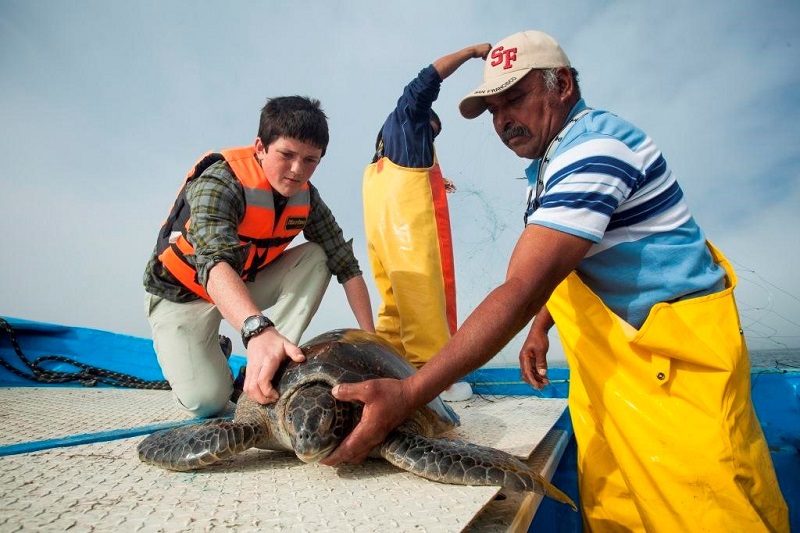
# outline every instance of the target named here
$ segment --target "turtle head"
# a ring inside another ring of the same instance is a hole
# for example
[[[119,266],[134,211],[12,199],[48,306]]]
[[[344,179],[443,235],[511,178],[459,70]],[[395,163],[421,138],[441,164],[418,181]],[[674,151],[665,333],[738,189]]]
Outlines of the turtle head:
[[[325,458],[339,445],[352,427],[352,404],[336,400],[331,393],[331,386],[326,383],[311,383],[297,389],[286,402],[285,413],[285,429],[297,457],[307,463],[316,462]]]

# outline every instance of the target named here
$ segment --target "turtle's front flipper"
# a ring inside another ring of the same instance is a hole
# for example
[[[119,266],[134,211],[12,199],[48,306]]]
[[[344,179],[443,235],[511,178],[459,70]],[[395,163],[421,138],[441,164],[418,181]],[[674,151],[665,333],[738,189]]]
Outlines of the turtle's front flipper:
[[[524,463],[512,455],[496,449],[459,441],[427,437],[395,431],[386,440],[381,447],[380,455],[395,466],[430,480],[451,484],[501,486],[509,490],[518,491],[532,491],[569,505],[575,510],[578,510],[571,498],[555,487]]]
[[[263,439],[264,427],[260,425],[233,422],[226,420],[210,420],[205,422],[161,431],[151,434],[138,445],[137,449],[140,460],[169,470],[184,471],[199,469],[227,458],[251,448]]]

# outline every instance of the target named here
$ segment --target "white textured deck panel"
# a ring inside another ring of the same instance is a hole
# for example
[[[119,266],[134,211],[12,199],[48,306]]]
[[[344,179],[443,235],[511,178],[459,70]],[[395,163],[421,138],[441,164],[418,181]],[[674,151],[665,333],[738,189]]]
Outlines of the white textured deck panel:
[[[251,450],[201,472],[177,474],[139,463],[134,448],[143,437],[0,457],[0,531],[343,531],[462,531],[499,491],[494,487],[464,487],[431,482],[403,472],[377,459],[339,469],[301,463],[291,454]],[[78,405],[73,405],[63,391],[88,392],[82,389],[59,389],[59,402],[33,417],[30,409],[57,389],[38,389],[38,394],[26,401],[28,419],[39,418],[30,424],[42,439],[145,425],[170,419],[145,412],[155,408],[143,399],[158,394],[166,410],[174,409],[168,392],[99,389],[101,396],[78,395]],[[565,401],[524,397],[502,397],[451,404],[462,417],[462,427],[448,436],[500,448],[526,458],[567,406]],[[0,396],[3,434],[13,433],[20,414],[6,405],[5,396]],[[89,403],[113,406],[106,393],[129,398],[112,410],[128,412],[119,419]],[[516,510],[502,510],[481,531],[499,531],[507,529],[504,517]]]
[[[0,445],[6,445],[71,436],[81,434],[132,428],[187,418],[186,413],[175,404],[170,391],[99,388],[58,388],[14,387],[0,389],[0,426],[12,429],[0,432]]]

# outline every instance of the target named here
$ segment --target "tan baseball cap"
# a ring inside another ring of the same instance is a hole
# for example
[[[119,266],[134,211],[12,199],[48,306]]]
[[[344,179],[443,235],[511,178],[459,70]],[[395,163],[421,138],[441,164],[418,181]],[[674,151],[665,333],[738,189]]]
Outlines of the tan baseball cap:
[[[486,110],[487,106],[483,97],[499,94],[510,88],[532,70],[571,66],[569,59],[553,37],[541,31],[530,30],[516,33],[504,39],[494,46],[487,57],[484,69],[483,83],[460,102],[459,107],[462,116],[468,119],[476,118]]]

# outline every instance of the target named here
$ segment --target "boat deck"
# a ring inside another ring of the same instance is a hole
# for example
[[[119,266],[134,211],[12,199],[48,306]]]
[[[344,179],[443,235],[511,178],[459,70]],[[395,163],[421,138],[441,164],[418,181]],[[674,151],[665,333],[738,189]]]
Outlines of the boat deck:
[[[499,488],[449,485],[427,481],[376,459],[338,469],[303,463],[289,453],[251,450],[200,472],[176,473],[140,463],[134,450],[144,435],[161,428],[190,423],[173,402],[170,392],[105,388],[15,387],[0,389],[0,487],[0,531],[206,531],[211,530],[334,531],[526,531],[541,498],[534,494],[500,494]],[[502,449],[530,462],[545,478],[550,479],[566,446],[569,435],[552,427],[566,409],[566,400],[525,396],[485,396],[451,404],[461,417],[462,426],[446,436]]]

